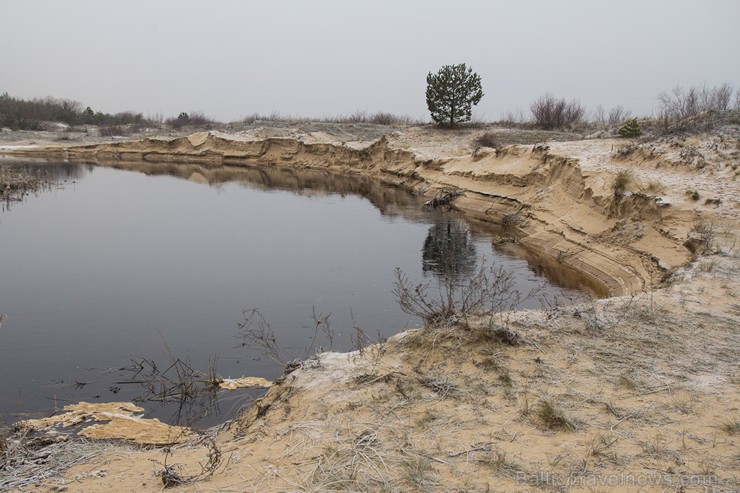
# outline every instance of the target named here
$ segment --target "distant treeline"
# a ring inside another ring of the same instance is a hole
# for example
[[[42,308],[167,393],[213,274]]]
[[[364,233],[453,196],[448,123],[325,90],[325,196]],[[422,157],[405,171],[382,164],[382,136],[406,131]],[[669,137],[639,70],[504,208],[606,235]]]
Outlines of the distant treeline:
[[[13,97],[6,93],[0,94],[0,127],[9,128],[15,130],[43,130],[41,122],[51,121],[74,125],[92,124],[97,125],[116,125],[143,124],[147,122],[142,113],[126,111],[113,114],[96,111],[89,107],[83,108],[82,104],[75,101],[50,97],[27,100]]]

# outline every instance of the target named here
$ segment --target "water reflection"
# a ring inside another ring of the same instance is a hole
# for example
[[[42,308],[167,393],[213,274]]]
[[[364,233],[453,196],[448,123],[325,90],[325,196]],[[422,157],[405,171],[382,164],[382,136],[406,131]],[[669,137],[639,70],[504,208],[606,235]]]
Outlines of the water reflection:
[[[101,164],[115,168],[140,172],[152,176],[165,175],[177,177],[218,187],[228,183],[239,183],[249,188],[264,191],[281,190],[304,196],[335,194],[342,196],[353,195],[360,196],[368,200],[384,215],[395,215],[401,212],[397,209],[413,205],[416,201],[412,195],[400,187],[382,183],[377,179],[364,176],[341,173],[334,171],[259,165],[226,166],[212,168],[196,165],[165,163],[143,163],[113,162]],[[418,214],[411,214],[421,220],[423,214],[420,210]]]
[[[433,274],[446,281],[455,281],[471,276],[476,268],[477,260],[477,250],[470,228],[464,223],[448,215],[440,216],[438,221],[429,228],[422,250],[422,269],[424,274]]]
[[[0,202],[2,211],[9,211],[12,205],[22,201],[32,194],[37,195],[42,192],[61,187],[64,182],[81,178],[86,172],[83,166],[75,164],[54,165],[24,162],[17,162],[13,160],[0,159]]]

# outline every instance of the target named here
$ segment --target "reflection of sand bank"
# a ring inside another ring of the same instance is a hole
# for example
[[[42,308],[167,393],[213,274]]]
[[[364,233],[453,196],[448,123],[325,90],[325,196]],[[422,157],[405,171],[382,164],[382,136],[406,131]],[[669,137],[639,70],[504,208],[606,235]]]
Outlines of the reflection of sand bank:
[[[465,155],[420,161],[416,156],[423,144],[423,135],[392,137],[352,146],[295,139],[271,138],[256,140],[220,133],[201,133],[173,140],[146,139],[141,141],[62,148],[20,150],[16,153],[136,169],[147,172],[175,174],[195,181],[213,183],[241,179],[270,186],[312,190],[314,178],[301,177],[296,168],[333,171],[321,179],[334,181],[330,189],[373,189],[372,180],[395,184],[431,195],[441,188],[456,188],[466,192],[453,205],[475,221],[492,226],[506,225],[506,218],[516,214],[518,220],[509,223],[505,236],[513,239],[531,255],[543,258],[586,277],[586,284],[614,295],[637,292],[649,288],[667,271],[682,264],[691,256],[683,245],[694,218],[696,208],[687,208],[683,197],[659,201],[656,194],[647,190],[647,177],[629,183],[625,195],[616,198],[611,187],[616,168],[634,166],[628,161],[619,163],[610,157],[610,149],[623,141],[584,141],[577,146],[561,143],[545,146],[513,146],[477,151]],[[365,193],[378,208],[388,204],[390,196],[376,196],[370,191]],[[633,222],[642,224],[639,235],[622,234]],[[415,150],[398,148],[393,139]],[[685,170],[675,169],[674,174],[686,175]]]

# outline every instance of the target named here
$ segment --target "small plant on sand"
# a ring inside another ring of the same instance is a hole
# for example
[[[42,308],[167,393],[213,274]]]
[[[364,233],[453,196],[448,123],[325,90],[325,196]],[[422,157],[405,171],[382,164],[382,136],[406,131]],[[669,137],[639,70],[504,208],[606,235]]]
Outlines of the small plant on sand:
[[[100,127],[99,131],[101,136],[124,136],[130,133],[127,129],[119,125],[112,125],[110,126],[104,126]]]
[[[621,127],[618,132],[619,136],[625,138],[629,138],[638,137],[642,135],[642,131],[638,121],[636,118],[630,120]]]
[[[735,416],[728,419],[720,424],[720,429],[727,434],[731,436],[734,436],[740,433],[740,423]]]
[[[552,402],[544,400],[539,403],[537,411],[537,417],[545,427],[554,430],[561,430],[572,431],[576,429],[575,423],[569,418],[557,407]]]
[[[690,250],[693,254],[698,255],[707,254],[713,252],[715,248],[715,239],[717,232],[717,224],[711,220],[697,220],[689,233],[689,237],[683,245]]]
[[[614,196],[617,200],[621,199],[624,195],[628,184],[630,184],[633,180],[631,171],[627,170],[620,170],[616,175],[612,183],[612,189]]]
[[[479,463],[489,468],[493,473],[505,476],[506,477],[514,477],[521,471],[521,467],[516,462],[507,459],[505,451],[493,450],[486,450],[476,459]]]
[[[665,185],[661,182],[657,180],[651,180],[647,185],[645,189],[646,190],[653,193],[664,193],[665,191]]]
[[[415,456],[404,460],[401,465],[402,469],[402,476],[406,483],[416,491],[430,491],[434,489],[436,472],[429,459],[422,456]]]
[[[475,144],[481,147],[498,148],[499,146],[498,140],[495,134],[491,132],[486,132],[479,136],[475,140]]]

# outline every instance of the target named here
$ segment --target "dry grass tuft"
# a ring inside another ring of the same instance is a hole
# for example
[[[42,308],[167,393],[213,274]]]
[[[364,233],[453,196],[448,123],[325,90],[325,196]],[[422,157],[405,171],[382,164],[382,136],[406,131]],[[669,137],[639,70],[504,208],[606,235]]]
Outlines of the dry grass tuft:
[[[497,149],[500,145],[500,144],[496,136],[493,132],[486,132],[476,138],[474,142],[477,146],[482,147],[487,147]]]
[[[625,192],[628,185],[634,181],[631,171],[627,170],[620,170],[616,175],[613,181],[612,185],[612,189],[614,196],[617,200],[621,199],[623,197]]]
[[[577,428],[575,422],[569,418],[557,407],[551,402],[547,400],[542,400],[539,404],[536,415],[543,425],[548,428],[554,430],[574,431]]]
[[[720,429],[727,434],[731,436],[734,436],[740,432],[740,420],[739,422],[735,416],[726,420],[720,424]]]
[[[129,450],[125,445],[99,441],[91,441],[79,438],[71,439],[52,439],[45,436],[37,437],[31,432],[26,430],[17,432],[2,439],[0,449],[0,490],[20,489],[33,485],[37,485],[60,477],[73,466],[87,462],[94,458],[108,455],[115,451]]]

